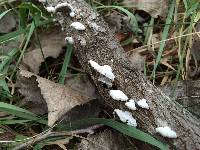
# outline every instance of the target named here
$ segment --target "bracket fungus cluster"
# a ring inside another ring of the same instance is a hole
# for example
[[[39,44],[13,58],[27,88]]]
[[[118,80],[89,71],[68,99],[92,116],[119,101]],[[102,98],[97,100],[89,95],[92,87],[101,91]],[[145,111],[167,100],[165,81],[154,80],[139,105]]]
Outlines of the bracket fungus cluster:
[[[120,90],[111,90],[110,89],[109,94],[114,100],[125,102],[125,106],[129,108],[131,110],[136,110],[136,108],[135,104],[138,104],[136,105],[144,109],[149,109],[149,106],[146,99],[142,98],[144,99],[139,100],[135,103],[135,101],[134,99],[129,99],[127,95],[125,93]],[[114,81],[115,76],[112,71],[111,67],[107,65],[102,65],[104,66],[99,65],[99,64],[92,60],[89,61],[89,62],[92,67],[98,72],[102,75],[103,75],[107,78],[112,79],[110,80]],[[120,120],[128,125],[135,127],[137,126],[137,124],[136,120],[132,115],[132,113],[128,111],[124,111],[119,109],[115,109],[114,112],[115,113],[117,114]],[[162,127],[159,127],[155,129],[156,131],[157,132],[164,137],[173,138],[177,138],[177,136],[176,132],[171,129],[170,127],[166,126]]]

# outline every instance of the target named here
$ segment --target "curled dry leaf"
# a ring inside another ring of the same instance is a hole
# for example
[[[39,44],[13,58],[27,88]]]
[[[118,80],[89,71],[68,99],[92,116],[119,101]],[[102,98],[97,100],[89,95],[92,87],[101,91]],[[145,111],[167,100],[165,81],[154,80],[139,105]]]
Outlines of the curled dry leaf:
[[[128,7],[132,6],[133,10],[142,10],[148,13],[153,17],[157,18],[158,16],[165,17],[167,13],[168,7],[168,0],[124,0],[123,3],[124,5]]]
[[[39,36],[40,43],[42,48],[42,51],[41,50],[39,45],[34,45],[35,43],[39,43],[38,42],[37,38],[33,40],[33,43],[29,49],[30,50],[26,53],[25,54],[23,59],[22,64],[25,64],[28,68],[29,69],[36,74],[40,73],[39,72],[39,68],[42,62],[44,62],[44,59],[48,57],[50,57],[57,58],[62,51],[62,47],[66,45],[65,38],[65,33],[61,32],[60,28],[59,28],[55,26],[52,28],[48,29],[48,31],[42,32]],[[42,54],[42,53],[44,54],[44,58]]]
[[[44,78],[38,76],[30,72],[24,70],[20,70],[20,76],[25,77],[23,78],[29,79],[28,81],[32,78],[35,82],[37,86],[40,90],[41,91],[41,95],[45,101],[47,105],[48,111],[48,125],[51,126],[58,120],[67,112],[73,108],[78,105],[81,105],[90,101],[92,99],[87,96],[86,96],[81,93],[70,88],[71,87],[61,85],[53,82]]]

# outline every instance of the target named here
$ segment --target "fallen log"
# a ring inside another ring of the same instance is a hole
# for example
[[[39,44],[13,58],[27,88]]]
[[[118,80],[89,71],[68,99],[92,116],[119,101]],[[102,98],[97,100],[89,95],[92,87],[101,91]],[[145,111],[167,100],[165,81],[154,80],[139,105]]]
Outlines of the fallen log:
[[[144,75],[132,66],[130,64],[126,57],[122,48],[112,32],[109,28],[107,24],[99,14],[95,11],[83,0],[49,0],[43,5],[47,6],[47,11],[54,13],[56,19],[61,25],[64,33],[66,32],[67,37],[72,37],[74,44],[74,52],[83,68],[91,77],[101,97],[105,100],[106,104],[114,109],[125,109],[129,110],[125,107],[123,102],[113,100],[109,95],[109,88],[107,88],[98,81],[100,74],[93,69],[88,62],[90,59],[101,65],[108,65],[112,68],[115,78],[111,89],[118,89],[124,92],[129,98],[140,99],[145,98],[150,107],[149,111],[141,108],[131,112],[136,119],[138,124],[138,128],[149,133],[158,139],[168,144],[170,149],[177,149],[181,150],[185,149],[189,150],[200,149],[200,121],[196,118],[188,111],[179,104],[168,97],[160,90],[145,79]],[[174,139],[170,139],[162,137],[155,131],[156,128],[164,125],[165,124],[170,127],[177,133],[178,137]],[[80,30],[69,26],[74,22],[80,22],[85,28]]]

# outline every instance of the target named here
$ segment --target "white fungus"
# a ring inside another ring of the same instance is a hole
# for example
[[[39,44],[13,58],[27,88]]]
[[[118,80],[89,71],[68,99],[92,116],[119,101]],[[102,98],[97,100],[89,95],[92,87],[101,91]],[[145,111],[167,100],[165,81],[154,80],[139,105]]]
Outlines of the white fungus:
[[[132,99],[129,100],[129,101],[125,103],[125,107],[126,105],[129,109],[133,110],[136,110],[135,101]]]
[[[158,127],[156,128],[156,132],[157,132],[163,136],[164,137],[173,138],[177,138],[177,136],[176,132],[171,129],[170,127],[166,126],[164,127]]]
[[[45,0],[39,0],[39,2],[45,3],[47,1]]]
[[[140,106],[142,108],[149,109],[149,105],[147,104],[146,99],[142,99],[137,102],[138,106]]]
[[[68,7],[71,11],[69,15],[71,16],[69,17],[75,17],[75,13],[73,7],[69,4],[66,2],[62,3],[60,3],[55,6],[56,7],[50,6],[46,8],[48,12],[53,13],[54,13],[58,10],[57,9],[64,7]],[[39,0],[39,1],[44,3],[45,2],[47,1],[45,0]]]
[[[113,81],[115,77],[112,71],[112,68],[110,66],[106,65],[101,66],[97,63],[94,61],[90,60],[89,62],[91,66],[101,74],[105,76]]]
[[[57,9],[64,7],[69,7],[72,12],[72,6],[66,2],[62,3],[56,4],[58,5],[54,7]]]
[[[70,26],[76,29],[77,30],[85,30],[86,29],[84,25],[82,23],[78,22],[73,22]]]
[[[70,12],[70,17],[75,17],[75,12],[73,11]]]
[[[71,37],[66,37],[65,40],[66,41],[70,44],[73,44],[74,42],[73,38]]]
[[[50,6],[46,8],[49,13],[55,13],[56,11],[55,7],[51,6]]]
[[[137,126],[137,122],[136,121],[133,117],[131,113],[127,111],[123,111],[118,109],[115,109],[114,112],[118,115],[119,119],[123,122],[128,124],[126,125],[129,125],[135,127]]]
[[[128,97],[120,90],[110,90],[109,93],[112,98],[119,101],[127,101],[128,99]]]

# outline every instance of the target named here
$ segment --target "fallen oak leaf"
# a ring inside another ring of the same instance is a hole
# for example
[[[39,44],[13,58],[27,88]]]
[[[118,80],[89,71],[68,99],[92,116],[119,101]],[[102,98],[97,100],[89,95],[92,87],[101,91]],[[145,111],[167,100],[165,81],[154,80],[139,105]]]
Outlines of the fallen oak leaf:
[[[73,108],[78,105],[81,105],[90,101],[92,98],[89,97],[77,91],[70,88],[70,87],[58,84],[53,82],[49,80],[38,76],[28,71],[24,70],[20,70],[20,76],[24,77],[28,79],[32,77],[35,77],[35,80],[37,83],[38,88],[40,88],[41,94],[44,100],[46,101],[48,110],[48,125],[51,126],[58,120],[67,112]]]

